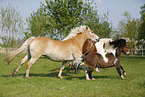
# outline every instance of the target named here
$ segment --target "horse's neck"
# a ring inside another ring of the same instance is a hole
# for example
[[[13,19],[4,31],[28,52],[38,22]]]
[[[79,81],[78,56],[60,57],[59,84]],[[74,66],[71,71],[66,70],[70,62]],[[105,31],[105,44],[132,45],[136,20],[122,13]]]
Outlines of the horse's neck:
[[[116,56],[116,58],[120,59],[121,51],[120,49],[122,48],[117,48],[115,56]]]
[[[75,39],[73,39],[75,43],[77,43],[80,49],[82,50],[83,45],[87,38],[84,34],[79,34],[75,37],[73,38]]]

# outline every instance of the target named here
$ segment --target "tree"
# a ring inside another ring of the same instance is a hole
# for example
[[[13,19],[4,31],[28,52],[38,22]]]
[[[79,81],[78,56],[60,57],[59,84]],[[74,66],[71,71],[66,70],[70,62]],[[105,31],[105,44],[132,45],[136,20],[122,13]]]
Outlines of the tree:
[[[120,35],[118,36],[128,38],[130,39],[130,42],[128,46],[130,48],[134,48],[135,47],[135,43],[134,43],[137,38],[138,40],[138,30],[137,29],[140,23],[139,19],[133,19],[135,18],[132,19],[130,14],[126,11],[123,13],[123,16],[126,18],[122,20],[119,22],[119,25],[118,30]]]
[[[15,47],[17,45],[18,47],[19,42],[16,43],[16,40],[20,40],[23,36],[22,37],[24,29],[23,28],[23,24],[22,19],[19,12],[17,12],[14,8],[9,5],[9,7],[3,8],[0,9],[0,26],[1,30],[2,34],[1,32],[1,37],[0,37],[2,40],[5,47]]]
[[[29,34],[31,36],[49,36],[50,38],[54,38],[54,36],[62,35],[61,39],[69,33],[70,29],[74,27],[75,26],[79,25],[82,19],[81,14],[82,6],[83,2],[81,0],[80,2],[77,0],[54,0],[56,1],[50,0],[46,0],[46,5],[42,4],[40,8],[41,9],[38,9],[36,13],[31,14],[31,18],[30,16],[29,19],[27,19],[29,23],[29,27],[31,32],[27,34]],[[41,21],[40,19],[41,17]],[[40,26],[37,26],[38,25]],[[44,31],[41,31],[42,30]]]
[[[89,26],[98,36],[102,38],[106,38],[110,37],[110,35],[112,31],[112,25],[108,22],[109,18],[108,19],[109,15],[109,11],[107,9],[107,13],[103,14],[103,16],[101,17],[96,13],[98,12],[97,7],[95,3],[94,6],[90,6],[94,3],[93,1],[89,3],[85,3],[83,6],[84,12],[83,19],[83,23]]]
[[[94,2],[83,2],[83,0],[46,0],[46,5],[42,4],[40,8],[41,9],[38,9],[36,13],[33,12],[29,18],[28,20],[29,24],[30,33],[25,33],[26,35],[31,36],[48,36],[51,38],[62,39],[64,36],[68,35],[68,34],[73,27],[80,25],[87,25],[96,33],[101,35],[99,36],[103,35],[103,33],[107,31],[107,34],[105,35],[109,36],[110,31],[111,33],[110,24],[106,21],[100,22],[99,17],[99,16],[97,13],[96,7],[90,5]],[[41,17],[41,21],[36,19],[40,19]],[[42,31],[38,29],[43,29]],[[106,31],[102,31],[105,29],[106,29]],[[101,27],[101,31],[100,29]],[[43,35],[42,33],[43,31]],[[38,25],[40,26],[37,26]],[[59,35],[59,38],[58,37]]]
[[[141,12],[140,10],[141,18],[141,23],[139,27],[138,28],[139,35],[138,36],[139,39],[144,39],[145,41],[145,3],[144,6],[141,6]]]
[[[28,22],[28,26],[27,30],[30,30],[30,34],[29,32],[25,32],[25,37],[26,39],[32,36],[46,36],[47,34],[46,28],[47,20],[48,22],[46,15],[45,17],[44,8],[43,6],[39,6],[41,7],[36,11],[38,12],[34,12],[30,14],[32,15],[30,17],[26,19],[27,24]]]

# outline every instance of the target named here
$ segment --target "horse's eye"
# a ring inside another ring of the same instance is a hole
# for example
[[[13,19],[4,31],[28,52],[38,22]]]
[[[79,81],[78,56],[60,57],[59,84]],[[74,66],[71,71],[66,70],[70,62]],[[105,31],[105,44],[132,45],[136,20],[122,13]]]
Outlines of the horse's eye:
[[[90,32],[93,34],[95,32]]]

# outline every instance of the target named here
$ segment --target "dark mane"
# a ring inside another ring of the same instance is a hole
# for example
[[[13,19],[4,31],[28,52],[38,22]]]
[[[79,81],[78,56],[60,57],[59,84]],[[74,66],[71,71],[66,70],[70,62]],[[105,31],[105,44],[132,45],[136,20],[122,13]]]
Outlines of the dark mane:
[[[116,47],[120,48],[125,46],[126,44],[126,40],[124,39],[118,39],[116,40],[115,40],[111,42],[109,42],[110,45],[114,45],[114,47]]]

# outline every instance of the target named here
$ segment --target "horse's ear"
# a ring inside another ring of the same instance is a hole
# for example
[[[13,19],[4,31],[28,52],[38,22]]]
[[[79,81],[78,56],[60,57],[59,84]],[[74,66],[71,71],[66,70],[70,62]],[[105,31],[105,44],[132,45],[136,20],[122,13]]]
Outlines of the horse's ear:
[[[87,25],[86,28],[86,30],[90,31],[90,29]]]

